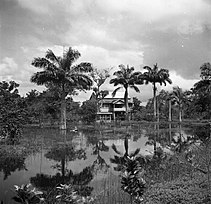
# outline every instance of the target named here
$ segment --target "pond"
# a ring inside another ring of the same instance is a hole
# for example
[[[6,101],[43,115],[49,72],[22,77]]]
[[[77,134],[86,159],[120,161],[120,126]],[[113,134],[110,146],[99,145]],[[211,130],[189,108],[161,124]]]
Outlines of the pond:
[[[25,158],[20,158],[4,161],[0,161],[0,191],[0,199],[5,203],[16,203],[11,199],[14,195],[14,185],[18,185],[31,183],[34,186],[40,189],[45,189],[49,187],[55,186],[60,182],[72,179],[72,183],[84,184],[84,195],[88,194],[95,195],[101,195],[106,193],[111,195],[112,189],[117,189],[119,181],[118,172],[114,171],[115,164],[111,163],[110,159],[116,154],[112,148],[112,144],[115,144],[118,150],[124,154],[124,139],[126,132],[130,133],[129,142],[129,151],[133,151],[140,147],[140,154],[145,155],[152,154],[154,147],[152,141],[156,132],[156,145],[161,147],[166,151],[170,151],[167,146],[171,144],[172,139],[181,135],[185,138],[197,135],[203,138],[206,134],[210,134],[207,127],[202,126],[196,127],[191,126],[161,125],[155,129],[152,123],[147,125],[133,125],[128,127],[124,126],[114,127],[107,126],[91,128],[78,127],[78,131],[67,130],[65,133],[53,128],[25,128],[23,136],[24,140],[31,142],[32,140],[39,147],[38,150],[29,155]],[[105,190],[110,188],[110,192]],[[121,199],[115,197],[116,200]]]

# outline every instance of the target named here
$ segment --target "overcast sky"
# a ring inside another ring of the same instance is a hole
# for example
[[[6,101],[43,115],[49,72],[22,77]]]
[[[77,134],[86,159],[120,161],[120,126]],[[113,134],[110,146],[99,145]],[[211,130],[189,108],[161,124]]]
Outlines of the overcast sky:
[[[199,78],[200,72],[199,67],[206,62],[211,62],[211,0],[44,0],[0,0],[0,81],[5,80],[14,80],[20,84],[20,93],[23,94],[33,89],[41,89],[29,81],[30,77],[37,69],[30,65],[34,57],[43,57],[46,51],[50,48],[58,55],[62,54],[63,46],[67,47],[71,46],[79,50],[82,56],[79,61],[88,61],[92,63],[94,67],[101,69],[113,67],[113,70],[117,69],[119,64],[123,64],[133,66],[138,70],[142,71],[144,65],[152,66],[157,62],[159,67],[169,69],[173,85],[165,87],[169,90],[174,86],[178,85],[184,89],[190,89]],[[150,85],[146,86],[140,86],[141,93],[134,95],[134,92],[130,91],[130,96],[138,96],[143,102],[152,96],[152,89]],[[76,100],[86,100],[89,94],[81,93]],[[109,90],[113,90],[113,86],[106,86]]]

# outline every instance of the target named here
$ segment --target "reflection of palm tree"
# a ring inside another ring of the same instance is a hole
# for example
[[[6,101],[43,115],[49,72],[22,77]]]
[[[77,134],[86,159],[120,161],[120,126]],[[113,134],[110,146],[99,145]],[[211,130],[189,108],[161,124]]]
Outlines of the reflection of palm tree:
[[[60,168],[63,177],[65,174],[65,162],[68,161],[73,161],[77,159],[86,159],[86,154],[85,150],[82,149],[76,150],[75,149],[72,145],[65,144],[59,145],[57,144],[56,146],[52,147],[52,149],[48,152],[45,155],[46,158],[55,160],[60,162],[61,160],[61,166],[58,165],[55,167]]]
[[[133,152],[129,153],[128,140],[127,136],[126,138],[125,136],[124,142],[124,146],[125,152],[123,153],[120,152],[117,148],[115,144],[112,145],[112,148],[116,154],[117,154],[120,156],[114,155],[114,158],[110,158],[111,163],[117,164],[117,167],[114,167],[114,170],[118,171],[122,171],[124,168],[124,164],[126,163],[127,159],[127,157],[136,157],[139,153],[140,149],[138,148]]]
[[[67,143],[63,144],[56,144],[58,145],[52,147],[45,155],[46,158],[61,162],[61,164],[58,164],[52,167],[59,169],[58,170],[62,172],[55,175],[37,174],[36,176],[31,178],[31,181],[35,186],[47,191],[50,190],[59,184],[63,183],[68,184],[72,184],[77,192],[81,195],[86,196],[91,193],[92,189],[91,187],[87,186],[89,182],[93,179],[93,176],[91,167],[88,167],[84,168],[82,172],[74,174],[71,170],[69,170],[65,167],[66,161],[73,161],[77,159],[86,159],[86,153],[84,149],[82,149],[76,150],[74,146]]]
[[[152,132],[151,129],[147,134],[148,138],[148,142],[147,140],[146,145],[153,145],[154,153],[155,156],[157,149],[157,138],[159,138],[159,124],[154,124],[154,128]]]
[[[93,188],[88,186],[88,185],[93,178],[92,170],[90,167],[86,167],[79,173],[73,174],[73,173],[70,169],[69,173],[64,176],[58,173],[56,175],[50,176],[52,175],[42,174],[38,174],[34,177],[32,177],[31,176],[30,181],[35,187],[39,188],[44,191],[50,192],[53,188],[62,183],[71,184],[72,184],[75,190],[80,195],[84,196],[88,196],[90,195]]]
[[[106,172],[110,166],[106,163],[105,158],[104,160],[100,154],[100,152],[105,151],[103,152],[108,152],[109,148],[109,147],[105,145],[103,140],[100,140],[94,145],[93,150],[93,155],[97,155],[97,157],[95,161],[93,162],[92,167],[95,172],[97,172],[99,170],[104,170],[102,171]]]

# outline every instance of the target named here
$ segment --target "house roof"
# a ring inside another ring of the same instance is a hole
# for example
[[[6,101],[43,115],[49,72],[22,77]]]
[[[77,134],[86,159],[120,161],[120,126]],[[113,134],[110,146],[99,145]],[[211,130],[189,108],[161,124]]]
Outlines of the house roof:
[[[124,104],[124,100],[119,99],[117,100],[112,101],[113,104]]]
[[[110,93],[103,99],[113,98],[111,99],[124,99],[124,92],[120,91],[121,92],[117,92],[115,96],[116,97],[112,97],[112,92],[108,92]],[[129,99],[132,97],[128,96],[128,100]]]

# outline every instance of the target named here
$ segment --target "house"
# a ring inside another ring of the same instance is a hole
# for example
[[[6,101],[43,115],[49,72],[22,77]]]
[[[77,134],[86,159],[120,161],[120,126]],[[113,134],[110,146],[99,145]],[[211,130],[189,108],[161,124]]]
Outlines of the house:
[[[118,92],[115,97],[112,97],[112,94],[110,93],[104,98],[99,101],[99,105],[97,115],[97,120],[99,121],[103,121],[120,120],[124,120],[125,118],[125,113],[126,111],[124,101],[124,93],[122,92]],[[131,115],[131,109],[133,105],[132,99],[129,96],[128,98],[128,104],[129,108],[128,109],[129,115]],[[91,99],[95,96],[93,94],[90,99]]]

